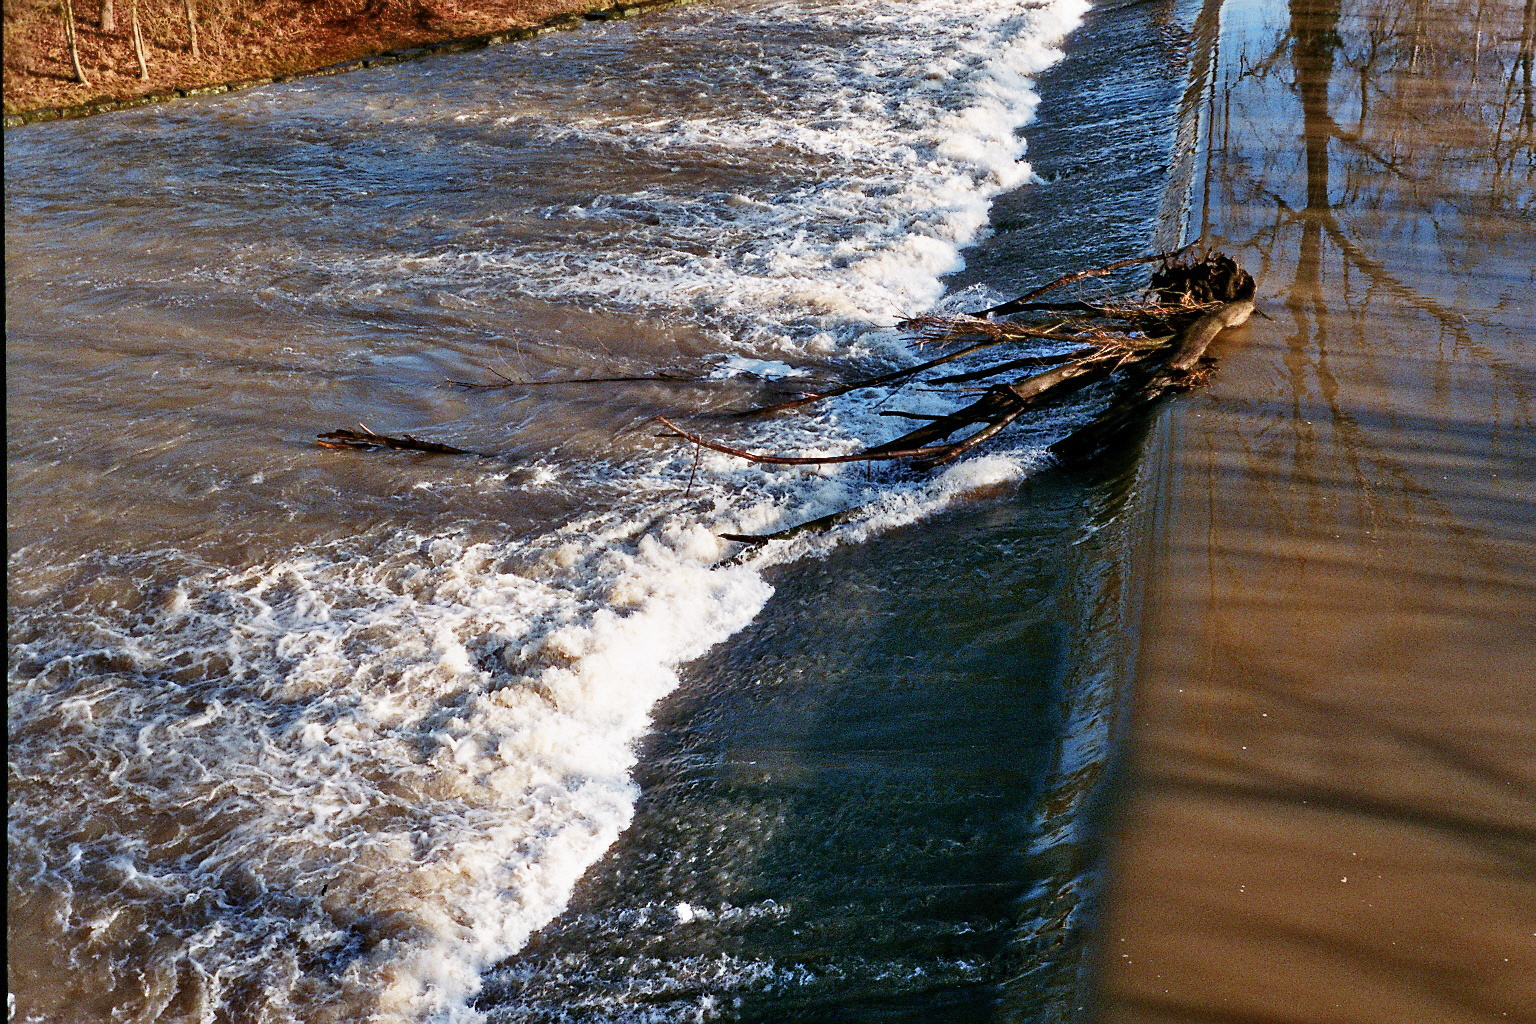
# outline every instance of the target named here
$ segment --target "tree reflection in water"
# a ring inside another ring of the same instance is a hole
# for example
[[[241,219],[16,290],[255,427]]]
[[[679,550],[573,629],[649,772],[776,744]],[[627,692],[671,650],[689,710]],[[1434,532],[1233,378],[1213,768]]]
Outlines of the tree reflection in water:
[[[1532,79],[1536,1],[1478,0],[1463,7],[1416,0],[1294,0],[1288,5],[1211,2],[1197,26],[1205,77],[1197,108],[1207,146],[1190,232],[1238,258],[1260,281],[1259,305],[1277,319],[1230,333],[1211,384],[1171,408],[1165,442],[1172,467],[1148,533],[1159,539],[1150,574],[1131,790],[1107,915],[1103,993],[1107,1020],[1336,1021],[1519,1019],[1536,1001],[1536,727],[1529,686],[1536,650],[1525,623],[1536,620],[1536,346],[1530,344],[1536,291],[1536,139]]]

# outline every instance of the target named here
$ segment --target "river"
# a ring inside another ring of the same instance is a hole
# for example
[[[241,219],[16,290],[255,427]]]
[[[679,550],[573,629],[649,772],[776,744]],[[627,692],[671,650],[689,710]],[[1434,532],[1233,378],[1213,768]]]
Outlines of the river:
[[[1134,497],[1134,462],[1061,475],[1042,453],[1092,402],[1070,403],[965,463],[927,477],[881,468],[762,469],[656,437],[659,413],[752,448],[841,452],[891,433],[884,409],[940,409],[950,397],[877,389],[792,417],[739,422],[730,410],[918,358],[894,320],[923,310],[963,310],[1163,242],[1179,193],[1177,110],[1187,32],[1170,5],[1055,3],[1006,7],[956,0],[696,5],[488,50],[6,134],[11,1007],[18,1020],[1070,1020],[1084,1014],[1098,839],[1133,632],[1125,509]],[[316,434],[361,423],[473,450],[465,456],[322,449]],[[858,505],[862,518],[832,533],[775,543],[733,564],[724,532],[764,532]]]

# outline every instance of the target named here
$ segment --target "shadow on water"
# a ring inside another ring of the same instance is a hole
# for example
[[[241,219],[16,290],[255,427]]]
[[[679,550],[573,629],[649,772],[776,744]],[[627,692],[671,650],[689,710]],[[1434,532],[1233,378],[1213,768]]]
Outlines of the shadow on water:
[[[1118,533],[1129,477],[1123,465],[1088,477],[1047,471],[1008,500],[986,500],[818,561],[779,571],[772,606],[757,623],[688,668],[683,687],[660,714],[637,780],[644,793],[633,825],[581,888],[563,919],[490,977],[480,1005],[498,1020],[608,1019],[610,1013],[650,1006],[669,1021],[708,1008],[743,1021],[944,1021],[1073,1019],[1079,1006],[1096,840],[1094,809],[1108,771],[1123,661],[1124,538]]]

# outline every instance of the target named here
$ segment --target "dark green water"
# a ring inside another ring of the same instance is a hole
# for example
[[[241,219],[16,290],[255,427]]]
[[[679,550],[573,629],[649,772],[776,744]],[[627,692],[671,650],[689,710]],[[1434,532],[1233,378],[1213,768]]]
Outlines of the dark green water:
[[[641,763],[644,795],[634,826],[581,886],[572,908],[521,956],[495,973],[481,1001],[496,1020],[560,1020],[557,1012],[640,1003],[714,1005],[733,1019],[770,1021],[1073,1020],[1081,998],[1083,945],[1091,938],[1097,800],[1109,768],[1126,651],[1125,496],[1118,480],[1047,475],[1014,494],[980,502],[876,541],[783,570],[764,616],[689,669],[680,693],[666,703]]]

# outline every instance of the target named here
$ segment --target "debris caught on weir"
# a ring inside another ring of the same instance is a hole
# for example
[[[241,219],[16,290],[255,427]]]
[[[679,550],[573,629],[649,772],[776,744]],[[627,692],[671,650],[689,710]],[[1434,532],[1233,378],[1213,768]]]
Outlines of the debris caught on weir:
[[[889,410],[884,415],[924,421],[922,425],[878,445],[845,455],[807,456],[754,452],[707,438],[664,417],[657,418],[669,431],[663,435],[760,464],[809,465],[893,461],[924,470],[950,463],[977,448],[1026,414],[1054,404],[1092,385],[1107,381],[1111,399],[1095,419],[1049,447],[1058,461],[1073,465],[1093,458],[1111,446],[1163,396],[1195,386],[1204,378],[1202,362],[1208,346],[1223,329],[1245,322],[1254,309],[1255,281],[1233,259],[1217,252],[1192,256],[1186,251],[1123,259],[1103,267],[1072,272],[1013,300],[963,316],[922,315],[897,324],[924,345],[943,350],[943,354],[922,363],[743,412],[744,417],[782,413],[862,389],[920,380],[929,385],[970,385],[981,392],[971,403],[944,415]],[[1140,301],[1049,300],[1041,298],[1064,286],[1140,263],[1158,263]],[[980,351],[1007,347],[1009,356],[978,368],[937,376],[923,376]],[[1067,352],[1018,354],[1018,348],[1057,348],[1071,346]]]
[[[880,415],[918,422],[912,429],[879,444],[842,455],[801,455],[753,451],[708,438],[664,416],[654,418],[667,429],[661,436],[697,446],[688,491],[698,470],[697,451],[708,449],[759,464],[798,466],[886,462],[903,464],[918,472],[945,465],[973,452],[1026,415],[1058,403],[1094,385],[1102,385],[1103,407],[1091,420],[1047,447],[1058,464],[1083,465],[1118,447],[1163,397],[1198,386],[1209,372],[1208,347],[1222,330],[1244,323],[1254,311],[1255,280],[1231,258],[1219,252],[1185,250],[1140,256],[1066,274],[1013,300],[963,315],[922,315],[898,323],[920,346],[938,351],[934,358],[867,378],[831,384],[819,383],[787,400],[734,413],[736,419],[781,415],[861,390],[920,382],[928,390],[948,389],[972,400],[944,414],[885,409]],[[362,426],[319,434],[317,444],[331,449],[402,450],[439,454],[483,454],[409,435],[385,436]],[[1123,292],[1096,298],[1051,298],[1069,285],[1147,263],[1155,265],[1144,288],[1132,299]],[[703,378],[671,373],[525,382],[499,374],[490,383],[449,382],[461,388],[519,388],[545,385],[643,382],[702,383]],[[765,535],[721,534],[722,539],[742,543],[745,553],[773,540],[830,529],[855,519],[862,510],[854,507]]]

